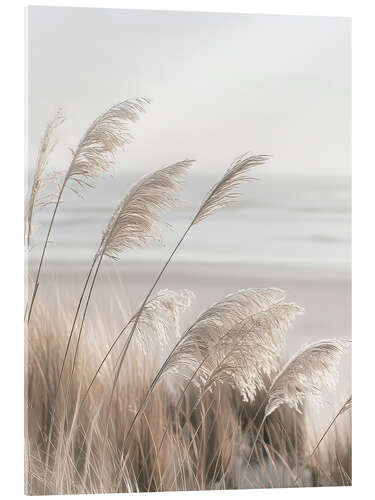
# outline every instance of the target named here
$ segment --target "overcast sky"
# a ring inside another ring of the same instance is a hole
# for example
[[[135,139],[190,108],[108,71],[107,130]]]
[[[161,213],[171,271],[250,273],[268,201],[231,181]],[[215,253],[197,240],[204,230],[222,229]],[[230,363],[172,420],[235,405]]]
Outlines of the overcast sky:
[[[153,99],[147,113],[132,129],[136,140],[127,153],[119,156],[119,161],[131,169],[155,169],[172,162],[187,158],[198,159],[197,169],[203,172],[226,168],[233,158],[247,151],[274,155],[273,165],[279,173],[349,174],[351,166],[350,125],[351,67],[351,24],[348,18],[189,13],[103,9],[31,7],[28,12],[28,44],[29,149],[31,162],[35,157],[40,138],[47,120],[51,118],[58,106],[62,106],[68,119],[61,132],[63,148],[57,151],[62,165],[65,161],[66,147],[76,145],[85,129],[96,116],[113,104],[129,97],[144,96]]]

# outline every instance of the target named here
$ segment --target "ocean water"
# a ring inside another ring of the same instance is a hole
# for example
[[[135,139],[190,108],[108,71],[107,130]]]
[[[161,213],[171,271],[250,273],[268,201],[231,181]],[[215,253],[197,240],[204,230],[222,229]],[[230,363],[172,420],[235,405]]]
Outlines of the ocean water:
[[[349,177],[278,175],[264,170],[258,173],[259,180],[244,185],[237,205],[220,210],[192,228],[157,287],[157,290],[186,288],[195,292],[196,298],[182,319],[184,329],[206,308],[229,293],[242,288],[275,286],[286,291],[288,299],[304,307],[305,314],[298,317],[287,335],[287,350],[290,355],[304,344],[326,338],[351,338],[351,182]],[[84,190],[84,200],[67,191],[57,214],[45,260],[39,296],[48,301],[60,296],[69,303],[77,303],[90,264],[112,212],[135,180],[136,175],[118,175],[97,183],[94,189]],[[120,262],[112,262],[103,266],[97,282],[89,316],[97,310],[109,310],[115,336],[123,326],[122,306],[136,310],[197,209],[201,199],[220,175],[199,175],[192,171],[181,194],[185,202],[177,208],[165,214],[165,220],[173,227],[164,231],[164,246],[153,242],[141,249],[128,250],[121,255]],[[34,275],[51,214],[51,209],[40,211],[35,221],[38,227],[33,236],[29,259],[29,271]],[[351,392],[351,362],[349,351],[341,365],[339,389],[336,395],[338,403]]]
[[[286,175],[275,174],[263,170],[257,173],[259,179],[243,185],[238,205],[219,210],[205,221],[193,227],[175,257],[175,261],[236,263],[241,262],[255,262],[344,269],[350,268],[351,254],[351,181],[349,177]],[[81,190],[82,198],[67,190],[57,214],[46,257],[50,263],[69,262],[85,263],[90,261],[97,248],[104,230],[113,211],[132,183],[137,179],[137,175],[117,172],[114,176],[97,182],[94,189]],[[128,250],[122,258],[131,261],[164,261],[192,218],[202,198],[208,190],[220,178],[221,172],[203,175],[193,171],[187,179],[181,194],[183,201],[176,209],[165,213],[164,220],[171,226],[163,231],[164,244],[153,242],[141,249]],[[40,255],[41,247],[51,214],[51,209],[43,209],[36,214],[34,231],[29,256],[31,268]]]

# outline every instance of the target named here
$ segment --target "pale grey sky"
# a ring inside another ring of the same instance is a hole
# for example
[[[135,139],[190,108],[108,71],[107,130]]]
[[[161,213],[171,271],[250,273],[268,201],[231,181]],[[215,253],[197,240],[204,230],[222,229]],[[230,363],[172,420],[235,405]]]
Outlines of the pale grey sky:
[[[75,8],[31,7],[28,14],[29,66],[29,142],[30,160],[34,158],[46,121],[51,118],[58,106],[62,106],[68,119],[61,131],[63,148],[58,149],[61,166],[69,159],[66,146],[74,147],[89,124],[97,115],[115,103],[130,97],[147,96],[153,101],[143,119],[132,127],[136,140],[125,155],[119,155],[119,163],[130,169],[151,170],[185,158],[198,159],[197,170],[217,169],[221,172],[233,158],[247,151],[274,155],[273,165],[279,173],[349,174],[351,166],[351,73],[351,21],[345,18],[196,13]]]

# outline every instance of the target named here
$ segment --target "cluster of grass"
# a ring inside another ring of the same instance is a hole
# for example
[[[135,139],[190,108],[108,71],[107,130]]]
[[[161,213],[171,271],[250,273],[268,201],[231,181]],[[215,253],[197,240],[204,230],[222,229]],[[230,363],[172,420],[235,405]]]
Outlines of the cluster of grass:
[[[55,199],[43,196],[43,187],[52,176],[48,171],[49,157],[54,148],[56,128],[64,121],[61,112],[48,124],[42,141],[25,217],[25,240],[29,245],[34,210],[50,202],[54,205],[35,278],[31,283],[26,312],[26,493],[33,494],[96,493],[241,488],[290,487],[322,485],[347,485],[351,483],[351,438],[350,427],[351,397],[347,400],[321,437],[315,435],[305,404],[318,399],[322,390],[335,387],[337,365],[349,342],[341,340],[325,340],[304,346],[285,363],[285,335],[295,316],[304,312],[298,305],[286,302],[284,292],[274,288],[236,290],[201,313],[184,332],[180,330],[180,317],[190,305],[194,294],[186,290],[155,292],[158,283],[187,234],[199,223],[203,223],[213,212],[235,202],[239,184],[250,179],[249,172],[267,162],[268,156],[244,155],[235,160],[222,177],[207,193],[134,315],[121,309],[123,325],[120,331],[113,331],[104,303],[100,309],[89,307],[103,258],[116,259],[129,248],[145,246],[150,240],[162,238],[162,211],[175,207],[179,188],[193,161],[184,160],[151,173],[133,185],[115,210],[95,252],[77,304],[70,304],[63,300],[45,302],[38,290],[44,286],[42,268],[55,218],[66,188],[81,189],[114,166],[116,150],[130,143],[129,123],[136,121],[149,101],[145,99],[127,100],[112,107],[93,122],[72,154],[72,160],[61,182]],[[338,433],[337,422],[346,424]]]

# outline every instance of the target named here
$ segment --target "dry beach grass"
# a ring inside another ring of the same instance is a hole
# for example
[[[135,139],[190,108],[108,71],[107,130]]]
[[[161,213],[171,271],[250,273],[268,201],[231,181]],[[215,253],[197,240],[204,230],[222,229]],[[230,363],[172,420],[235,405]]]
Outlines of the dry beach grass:
[[[93,122],[72,154],[72,161],[59,186],[54,208],[35,278],[30,276],[29,299],[26,309],[26,493],[32,494],[96,493],[240,488],[287,487],[351,484],[351,400],[343,402],[342,411],[332,417],[323,436],[314,434],[314,423],[307,405],[318,403],[323,390],[335,388],[338,363],[349,343],[341,339],[324,340],[304,346],[287,361],[285,349],[285,338],[296,316],[303,313],[302,307],[287,301],[285,292],[275,288],[250,288],[227,295],[198,315],[186,329],[181,327],[181,317],[189,308],[195,294],[188,290],[157,290],[158,283],[187,234],[194,231],[195,224],[207,223],[210,214],[235,202],[240,184],[251,179],[252,171],[269,160],[267,156],[243,155],[235,160],[222,177],[207,193],[136,311],[129,311],[123,304],[124,298],[115,294],[111,299],[118,304],[123,327],[117,330],[106,304],[91,303],[103,258],[117,259],[129,248],[145,246],[149,241],[162,239],[163,211],[173,208],[178,201],[178,190],[192,163],[185,160],[152,172],[131,187],[109,221],[75,303],[56,293],[47,304],[39,290],[44,286],[42,268],[59,203],[66,187],[85,187],[113,166],[116,150],[130,143],[129,124],[137,120],[149,100],[135,99],[115,105]],[[46,160],[42,158],[43,169],[37,165],[35,178],[26,207],[26,243],[30,238],[34,208],[43,205],[46,168]],[[51,138],[62,118],[60,114],[47,126],[40,151],[52,152]]]

